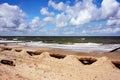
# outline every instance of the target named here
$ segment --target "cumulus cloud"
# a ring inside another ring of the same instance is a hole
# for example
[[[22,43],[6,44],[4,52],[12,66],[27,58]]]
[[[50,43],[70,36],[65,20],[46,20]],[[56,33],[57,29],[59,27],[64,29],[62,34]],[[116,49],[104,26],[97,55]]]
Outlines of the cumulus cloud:
[[[29,29],[30,27],[32,31],[34,31],[45,26],[47,24],[43,21],[39,19],[41,18],[37,17],[34,17],[30,23],[29,24]]]
[[[58,27],[62,27],[67,26],[68,23],[66,22],[67,20],[67,18],[64,13],[63,13],[56,15],[56,26]]]
[[[119,9],[116,15],[117,18],[120,18],[120,9]]]
[[[56,27],[61,28],[67,26],[69,24],[66,22],[68,19],[68,17],[63,13],[59,14],[58,14],[53,17],[49,16],[48,16],[44,18],[43,19],[44,22],[48,23],[52,23],[56,25]]]
[[[101,10],[102,17],[101,15],[102,18],[107,18],[108,19],[110,17],[114,17],[117,13],[120,8],[120,4],[115,0],[103,0]]]
[[[111,33],[109,34],[113,33],[117,33],[120,32],[120,28],[107,28],[105,29],[99,30],[100,33]]]
[[[21,31],[26,29],[27,28],[27,24],[23,23],[21,23],[17,29],[17,30],[21,30]]]
[[[88,28],[88,24],[87,27],[88,29],[83,30],[81,33],[85,33],[83,34],[90,33],[116,33],[120,32],[120,27],[119,29],[120,21],[120,3],[115,0],[103,0],[100,7],[97,7],[97,5],[93,3],[93,0],[75,0],[75,3],[71,5],[70,4],[70,0],[67,1],[66,3],[64,2],[56,2],[53,0],[49,0],[48,3],[48,7],[44,7],[40,9],[40,13],[41,15],[38,17],[34,17],[31,21],[31,22],[26,23],[25,20],[26,16],[25,12],[24,12],[16,5],[9,5],[8,3],[4,3],[0,5],[0,31],[7,30],[18,30],[20,31],[30,29],[30,31],[34,31],[39,30],[48,24],[56,25],[55,26],[55,28],[59,29],[55,32],[57,33],[61,28],[72,26],[75,26],[75,29],[77,29],[76,26],[80,28],[85,26],[83,25],[85,25],[95,21],[96,23],[102,20],[106,21],[107,22],[103,24],[105,25],[97,26],[93,26],[90,28]],[[71,30],[69,31],[65,31],[62,33],[67,34],[75,34],[75,30]],[[53,32],[55,31],[50,31]],[[82,29],[84,29],[83,27]],[[69,1],[69,4],[68,2]],[[42,15],[42,18],[41,16]]]
[[[102,28],[104,29],[97,30],[85,31],[88,33],[96,33],[107,34],[111,34],[112,32],[112,34],[120,32],[120,28]]]
[[[112,34],[119,33],[120,31],[120,27],[118,26],[105,25],[99,24],[101,25],[92,26],[87,29],[85,29],[80,33],[85,34]]]
[[[40,11],[41,14],[44,15],[53,16],[55,14],[53,12],[49,12],[48,9],[49,8],[42,8]]]
[[[102,20],[106,19],[106,20],[112,17],[115,17],[120,15],[120,4],[115,0],[103,0],[101,4],[101,6],[99,9],[93,2],[93,0],[89,0],[85,1],[87,0],[80,1],[76,0],[76,3],[75,4],[71,6],[62,2],[56,3],[52,0],[50,0],[48,4],[48,5],[53,7],[55,10],[59,10],[66,14],[65,17],[67,17],[66,22],[64,19],[64,23],[71,25],[78,26],[82,25],[80,24],[85,24],[90,22],[93,21]],[[56,15],[58,15],[62,14],[60,13],[58,14]]]
[[[63,29],[64,33],[62,34],[66,35],[69,35],[76,34],[75,29],[76,28],[65,28]]]
[[[54,18],[52,17],[45,17],[43,20],[43,21],[48,22],[54,22]]]
[[[48,17],[47,19],[47,17],[43,20],[45,21],[49,21],[50,23],[50,21],[55,24],[56,24],[56,27],[61,27],[61,28],[66,26],[70,26],[81,27],[87,23],[90,23],[95,21],[96,22],[102,21],[103,20],[107,21],[105,25],[105,23],[99,27],[100,26],[91,27],[91,29],[88,28],[87,30],[84,30],[80,33],[85,33],[83,34],[89,33],[87,34],[92,33],[104,33],[102,34],[107,33],[105,34],[110,33],[115,33],[120,32],[119,28],[120,22],[120,3],[115,0],[104,0],[101,2],[101,6],[99,7],[97,7],[97,5],[93,3],[93,0],[86,0],[88,1],[84,0],[82,1],[76,0],[75,3],[76,4],[70,5],[66,3],[60,2],[57,3],[52,0],[51,0],[48,2],[48,6],[51,7],[57,11],[59,11],[59,13],[55,14],[52,18],[52,19]],[[73,32],[74,31],[70,31],[71,35]],[[65,32],[67,35],[67,33],[69,34],[66,30]],[[98,24],[99,26],[99,23]]]
[[[116,26],[120,26],[120,19],[110,19],[107,21],[107,25]]]
[[[62,2],[61,2],[57,4],[51,0],[49,0],[48,5],[53,7],[54,9],[58,10],[62,10],[66,7],[64,3]]]
[[[11,30],[12,29],[16,30],[14,29],[18,30],[16,29],[20,30],[19,29],[21,30],[26,28],[27,27],[25,23],[24,22],[24,21],[26,17],[26,15],[18,6],[14,5],[9,5],[8,3],[4,3],[0,5],[0,27],[3,28],[10,29]],[[2,29],[4,30],[6,29]]]
[[[71,18],[70,23],[73,25],[77,25],[75,26],[79,25],[84,24],[88,22],[89,22],[92,17],[90,13],[86,10],[82,10],[84,11],[79,12],[78,16],[76,18],[72,17],[74,18]]]
[[[96,13],[93,17],[93,12],[95,11],[96,12],[97,11],[98,12],[96,7],[92,2],[92,0],[85,1],[81,2],[82,1],[76,1],[75,5],[71,6],[66,4],[62,2],[56,3],[51,0],[49,1],[49,5],[53,7],[54,9],[63,11],[66,15],[65,16],[69,19],[65,19],[68,21],[63,21],[71,25],[78,26],[82,24],[84,24],[90,22],[94,17],[94,20],[97,16]]]

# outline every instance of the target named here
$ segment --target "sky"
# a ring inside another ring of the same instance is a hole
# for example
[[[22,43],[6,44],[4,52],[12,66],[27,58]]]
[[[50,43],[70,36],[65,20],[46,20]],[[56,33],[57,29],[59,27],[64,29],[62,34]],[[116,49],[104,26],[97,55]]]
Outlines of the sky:
[[[0,36],[120,36],[120,0],[0,0]]]

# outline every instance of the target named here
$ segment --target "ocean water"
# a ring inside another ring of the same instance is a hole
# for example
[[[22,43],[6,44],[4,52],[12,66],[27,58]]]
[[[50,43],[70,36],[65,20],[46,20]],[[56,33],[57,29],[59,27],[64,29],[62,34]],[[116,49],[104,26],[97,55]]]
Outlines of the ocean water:
[[[120,47],[120,37],[1,37],[0,43],[13,43],[17,44],[16,43],[20,45],[24,45],[36,47],[44,47],[57,48],[70,50],[74,51],[78,51],[89,52],[97,51],[108,52],[116,48]]]

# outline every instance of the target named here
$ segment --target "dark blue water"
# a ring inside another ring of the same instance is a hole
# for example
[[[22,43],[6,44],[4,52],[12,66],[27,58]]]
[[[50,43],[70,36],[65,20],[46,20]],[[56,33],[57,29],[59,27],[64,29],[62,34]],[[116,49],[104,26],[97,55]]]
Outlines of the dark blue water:
[[[93,43],[97,43],[110,44],[120,44],[120,36],[2,36],[0,37],[1,39],[14,40],[27,41],[27,42],[30,41],[41,41],[45,43],[57,43],[61,44],[70,43],[89,43],[89,42]]]

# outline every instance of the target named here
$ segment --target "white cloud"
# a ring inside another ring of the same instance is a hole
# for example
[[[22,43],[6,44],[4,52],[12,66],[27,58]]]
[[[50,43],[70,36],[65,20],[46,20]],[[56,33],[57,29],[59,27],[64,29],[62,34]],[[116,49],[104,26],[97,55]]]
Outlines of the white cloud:
[[[49,12],[48,9],[49,8],[42,8],[40,11],[41,14],[44,15],[53,16],[55,14],[53,12]]]
[[[54,9],[58,10],[62,10],[66,7],[64,3],[62,2],[60,2],[57,4],[51,0],[49,0],[48,5],[53,7]]]
[[[98,30],[98,32],[103,33],[108,33],[108,34],[120,32],[120,28],[105,28],[107,29]]]
[[[100,5],[103,5],[99,8],[97,8],[95,4],[92,3],[92,0],[85,1],[85,0],[82,2],[78,2],[72,7],[71,8],[71,12],[74,13],[70,15],[74,15],[75,13],[76,16],[71,17],[71,21],[72,25],[76,25],[77,26],[83,24],[88,23],[92,21],[96,21],[99,20],[97,21],[101,20],[106,19],[106,20],[110,18],[111,17],[115,17],[116,14],[119,9],[120,9],[119,4],[116,0],[103,0],[102,4]],[[69,11],[68,15],[70,13]],[[110,4],[112,5],[109,5]]]
[[[52,23],[56,25],[57,28],[61,28],[67,26],[69,24],[66,22],[68,19],[68,17],[63,13],[59,14],[58,14],[55,16],[54,17],[48,16],[44,18],[43,19],[44,23],[45,21],[47,25],[47,23]]]
[[[87,30],[84,30],[80,33],[85,34],[89,33],[88,32]]]
[[[112,19],[114,20],[111,19],[107,21],[107,25],[118,26],[120,26],[120,19]]]
[[[52,17],[45,17],[43,20],[43,21],[48,22],[54,22],[54,18]]]
[[[31,31],[35,31],[40,29],[46,25],[49,24],[57,25],[55,26],[57,27],[55,28],[60,29],[67,26],[77,26],[82,27],[80,26],[93,21],[106,20],[107,20],[107,22],[105,26],[101,26],[99,29],[94,27],[98,27],[99,26],[92,27],[82,31],[81,33],[101,33],[115,33],[120,32],[120,27],[119,29],[120,21],[120,3],[115,0],[103,0],[100,8],[96,7],[96,6],[92,1],[94,0],[86,0],[78,1],[80,0],[75,0],[75,2],[77,2],[72,5],[70,5],[70,1],[68,4],[68,2],[64,3],[60,1],[59,3],[53,1],[55,0],[49,0],[48,5],[48,7],[43,7],[40,11],[41,14],[44,15],[44,18],[36,17],[33,18],[31,22],[27,23],[25,23],[26,14],[16,5],[10,5],[7,3],[1,4],[0,7],[0,31],[7,30],[5,29],[12,30],[26,30],[28,27]],[[72,34],[76,31],[71,30],[69,31],[65,31],[66,33],[64,34]],[[58,30],[59,31],[58,29],[56,32],[56,34]],[[55,13],[52,12],[55,11]],[[54,9],[49,9],[52,8]],[[113,26],[115,27],[110,27]],[[69,1],[71,0],[67,0]],[[54,11],[51,11],[52,10]]]
[[[63,13],[56,15],[56,19],[55,23],[56,21],[56,26],[59,27],[63,27],[68,25],[67,21],[66,23],[67,19],[67,18],[64,13]]]
[[[66,14],[65,17],[67,17],[66,22],[64,19],[64,23],[66,23],[68,25],[80,26],[81,24],[85,24],[90,22],[93,21],[101,20],[106,19],[106,20],[112,17],[116,17],[117,15],[117,18],[120,14],[120,4],[115,0],[103,0],[101,4],[101,7],[99,8],[97,8],[95,4],[93,4],[92,0],[89,0],[85,1],[87,0],[80,1],[76,0],[76,3],[72,6],[71,6],[66,3],[66,4],[62,2],[56,3],[52,0],[50,0],[48,4],[48,5],[53,7],[55,10],[59,10],[62,12],[56,15],[61,15],[61,13],[65,13]],[[63,25],[64,27],[64,24]]]
[[[90,21],[91,17],[92,17],[90,13],[86,10],[83,10],[82,12],[81,10],[76,18],[72,18],[70,22],[72,25],[79,25],[84,24]]]
[[[17,29],[18,30],[25,30],[27,28],[27,24],[23,23],[21,23]]]
[[[45,26],[47,24],[43,21],[39,19],[41,18],[37,17],[34,17],[32,21],[29,23],[29,27],[30,27],[32,31],[34,31]]]
[[[120,9],[119,9],[116,15],[117,18],[120,18]]]
[[[52,27],[51,29],[47,30],[49,29],[41,29],[40,28],[39,33],[49,36],[48,35],[52,36],[55,35],[57,36],[59,33],[59,29],[55,28],[53,29]]]
[[[63,11],[63,13],[67,14],[65,16],[67,17],[66,21],[67,20],[66,22],[65,20],[63,21],[70,25],[78,26],[82,24],[84,24],[88,22],[89,22],[97,17],[96,13],[94,16],[93,14],[94,12],[98,12],[96,7],[92,2],[92,0],[84,1],[83,2],[77,1],[75,5],[71,6],[68,5],[63,3],[63,2],[56,3],[51,0],[49,1],[49,5],[53,7],[55,9]]]
[[[76,34],[75,29],[76,28],[64,28],[63,33],[63,34],[68,35]]]
[[[8,3],[4,3],[0,5],[0,26],[1,28],[14,29],[12,28],[16,29],[20,27],[22,27],[20,26],[24,24],[24,21],[26,17],[26,15],[18,6],[14,5],[9,5]],[[24,28],[27,28],[25,26],[27,25],[24,25]]]
[[[120,31],[120,27],[118,26],[104,25],[95,25],[97,26],[92,26],[87,29],[85,29],[80,33],[85,34],[110,34],[119,33]]]
[[[105,18],[114,17],[119,9],[120,9],[120,4],[115,0],[103,0],[102,4],[100,5],[102,5],[101,10],[101,11],[102,16],[100,17]]]

